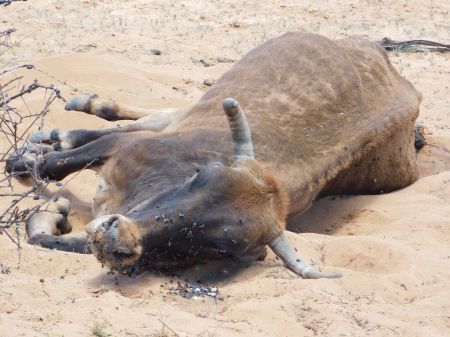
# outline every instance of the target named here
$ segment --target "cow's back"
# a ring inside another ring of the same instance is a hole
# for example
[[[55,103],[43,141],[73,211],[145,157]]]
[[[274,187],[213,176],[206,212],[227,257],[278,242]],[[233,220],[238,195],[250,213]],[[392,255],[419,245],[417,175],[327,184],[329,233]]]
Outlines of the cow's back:
[[[218,139],[230,139],[227,121],[221,107],[224,98],[231,97],[238,99],[247,114],[253,138],[257,159],[278,176],[287,189],[295,205],[311,200],[327,182],[374,146],[378,145],[406,121],[417,118],[420,96],[410,83],[402,78],[391,65],[385,52],[379,47],[363,38],[355,37],[334,41],[314,34],[290,33],[269,41],[250,52],[229,71],[222,76],[194,107],[189,117],[178,126],[178,131],[205,127],[216,129]]]

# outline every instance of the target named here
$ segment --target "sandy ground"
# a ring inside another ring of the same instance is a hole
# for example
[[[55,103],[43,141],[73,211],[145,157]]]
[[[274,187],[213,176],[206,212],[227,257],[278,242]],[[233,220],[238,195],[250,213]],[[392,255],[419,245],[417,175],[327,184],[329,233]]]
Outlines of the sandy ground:
[[[4,234],[0,236],[0,336],[400,336],[450,336],[450,165],[445,160],[445,147],[450,147],[450,55],[428,54],[391,54],[391,59],[401,74],[411,80],[424,95],[419,122],[426,125],[434,143],[421,153],[424,177],[404,190],[377,196],[331,197],[319,201],[296,221],[303,234],[289,233],[289,237],[302,254],[327,270],[341,270],[346,276],[336,280],[303,280],[291,275],[271,253],[267,259],[215,283],[224,299],[184,299],[167,291],[179,279],[154,273],[146,273],[135,278],[110,274],[91,256],[54,252],[24,244],[20,261],[15,247]],[[92,92],[132,105],[154,109],[184,107],[196,101],[208,88],[202,82],[216,79],[247,51],[268,39],[293,30],[316,32],[334,38],[357,34],[376,40],[386,36],[396,39],[425,38],[450,42],[450,1],[324,1],[317,5],[315,1],[81,1],[31,0],[0,8],[0,31],[13,26],[18,30],[13,37],[16,60],[32,63],[81,91]],[[45,129],[62,129],[107,127],[115,124],[77,112],[65,112],[61,102],[55,102],[46,118]],[[96,185],[95,173],[85,171],[71,181],[66,188],[78,199],[70,221],[79,227],[87,220],[86,212]],[[24,81],[36,78],[45,83],[56,83],[67,98],[77,93],[71,88],[36,71],[25,73]],[[32,111],[42,105],[42,92],[27,97],[27,105]],[[199,276],[201,271],[180,273],[179,278]],[[161,50],[161,56],[152,54],[151,49]],[[2,142],[0,148],[3,152],[8,144]],[[2,198],[1,208],[10,200]]]

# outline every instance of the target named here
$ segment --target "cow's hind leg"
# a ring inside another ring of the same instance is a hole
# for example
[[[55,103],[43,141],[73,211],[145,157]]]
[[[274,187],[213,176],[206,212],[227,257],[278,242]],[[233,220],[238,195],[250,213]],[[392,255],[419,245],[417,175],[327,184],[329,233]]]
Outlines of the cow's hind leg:
[[[118,103],[110,99],[103,99],[94,94],[95,95],[82,95],[75,97],[68,102],[65,108],[68,111],[73,110],[88,113],[109,121],[124,120],[138,120],[156,113],[152,110],[143,108],[133,107]]]
[[[347,169],[340,172],[333,180],[328,183],[322,191],[320,195],[353,194],[376,194],[390,192],[408,186],[418,179],[419,174],[416,157],[414,123],[411,121],[394,130],[383,142],[371,148],[369,152],[364,155]]]
[[[70,100],[65,107],[65,110],[69,111],[72,110],[84,112],[90,114],[95,115],[101,118],[109,121],[113,121],[123,119],[136,120],[148,114],[144,111],[138,111],[132,112],[124,108],[112,100],[107,100],[99,98],[98,95],[94,94],[88,95],[84,94],[84,95],[77,96]]]
[[[71,232],[72,228],[67,218],[70,208],[70,201],[61,197],[56,200],[52,201],[47,205],[43,207],[36,213],[32,215],[27,219],[26,226],[29,244],[38,245],[46,248],[79,253],[91,253],[87,243],[87,236],[84,232],[73,236],[60,236]]]

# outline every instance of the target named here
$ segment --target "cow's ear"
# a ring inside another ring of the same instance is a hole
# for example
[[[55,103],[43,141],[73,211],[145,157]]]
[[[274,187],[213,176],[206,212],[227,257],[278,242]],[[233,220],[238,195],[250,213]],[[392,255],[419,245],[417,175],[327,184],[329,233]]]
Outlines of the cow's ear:
[[[248,123],[244,112],[240,106],[237,100],[230,98],[226,98],[223,103],[223,108],[228,118],[234,145],[234,159],[236,164],[242,161],[253,160],[254,158],[254,151],[251,136],[250,128]]]

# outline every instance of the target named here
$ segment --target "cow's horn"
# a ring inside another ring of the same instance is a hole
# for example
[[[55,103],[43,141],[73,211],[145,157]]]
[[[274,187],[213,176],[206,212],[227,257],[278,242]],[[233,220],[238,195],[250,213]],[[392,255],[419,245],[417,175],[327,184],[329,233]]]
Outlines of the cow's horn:
[[[251,137],[250,129],[244,112],[240,106],[237,100],[230,98],[226,98],[223,103],[223,108],[228,118],[232,135],[234,145],[234,149],[235,161],[239,161],[248,160],[254,159],[254,151],[252,142]]]
[[[301,259],[289,243],[283,232],[282,234],[272,241],[270,242],[269,246],[274,252],[286,265],[290,269],[297,274],[303,278],[309,279],[328,278],[337,278],[342,277],[342,273],[335,273],[327,274],[317,271],[310,265]]]

